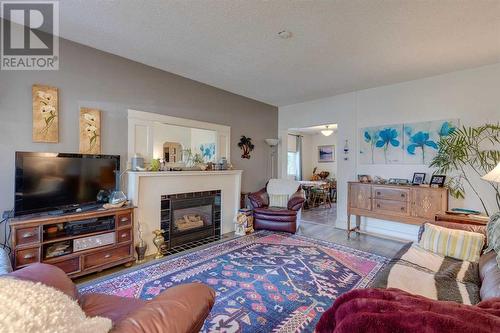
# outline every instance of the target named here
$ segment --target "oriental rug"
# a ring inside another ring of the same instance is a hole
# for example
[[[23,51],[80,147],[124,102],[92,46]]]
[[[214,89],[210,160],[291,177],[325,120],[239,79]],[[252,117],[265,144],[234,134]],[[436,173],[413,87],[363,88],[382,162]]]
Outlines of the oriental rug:
[[[199,282],[211,286],[216,292],[216,302],[202,329],[202,332],[312,332],[322,313],[331,306],[338,296],[352,289],[368,287],[378,272],[389,262],[388,258],[350,248],[330,242],[297,235],[262,231],[229,240],[189,253],[168,257],[126,270],[79,286],[80,293],[101,293],[147,300],[153,298],[169,287],[190,282]]]

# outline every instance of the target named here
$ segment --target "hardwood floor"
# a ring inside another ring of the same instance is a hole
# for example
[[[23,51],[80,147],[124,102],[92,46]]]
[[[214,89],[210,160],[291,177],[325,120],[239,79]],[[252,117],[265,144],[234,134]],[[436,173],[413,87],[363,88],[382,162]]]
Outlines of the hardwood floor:
[[[306,221],[301,221],[299,228],[298,234],[313,238],[325,240],[350,247],[356,249],[377,254],[386,257],[392,258],[406,243],[398,241],[367,235],[359,235],[352,232],[350,240],[347,236],[346,230],[339,229],[332,225],[325,225],[314,223],[310,223]]]
[[[332,208],[322,206],[309,209],[305,210],[302,210],[301,215],[301,221],[303,221],[315,224],[331,225],[331,226],[335,225],[337,214],[336,203],[332,203]]]

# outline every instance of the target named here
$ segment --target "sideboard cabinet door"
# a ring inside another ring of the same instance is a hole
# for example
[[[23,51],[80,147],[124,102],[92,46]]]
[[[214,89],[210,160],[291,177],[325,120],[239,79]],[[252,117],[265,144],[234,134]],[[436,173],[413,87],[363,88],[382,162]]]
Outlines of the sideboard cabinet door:
[[[354,208],[366,210],[372,210],[371,193],[371,184],[352,183],[350,184],[349,199],[351,208]]]
[[[439,190],[431,188],[417,188],[411,190],[412,202],[412,216],[430,220],[433,221],[437,212],[442,212],[443,206],[443,201],[447,199],[442,197],[446,191]]]

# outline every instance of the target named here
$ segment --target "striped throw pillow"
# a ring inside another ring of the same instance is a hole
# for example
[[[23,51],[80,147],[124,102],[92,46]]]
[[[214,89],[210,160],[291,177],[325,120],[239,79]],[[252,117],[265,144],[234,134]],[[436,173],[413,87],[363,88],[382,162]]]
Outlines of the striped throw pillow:
[[[456,259],[474,262],[478,262],[485,240],[484,235],[478,233],[461,230],[450,229],[430,224],[425,224],[424,228],[425,228],[419,243],[421,247],[429,251],[445,256],[451,257]]]
[[[270,207],[274,207],[287,208],[289,196],[285,194],[269,194],[269,205]]]

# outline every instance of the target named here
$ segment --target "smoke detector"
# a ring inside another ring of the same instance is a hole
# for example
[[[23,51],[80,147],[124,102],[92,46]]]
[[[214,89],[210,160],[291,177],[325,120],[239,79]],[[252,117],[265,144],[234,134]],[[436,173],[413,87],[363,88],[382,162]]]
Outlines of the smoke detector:
[[[280,37],[282,39],[288,39],[292,37],[292,33],[290,31],[286,30],[282,30],[277,33],[278,37]]]

